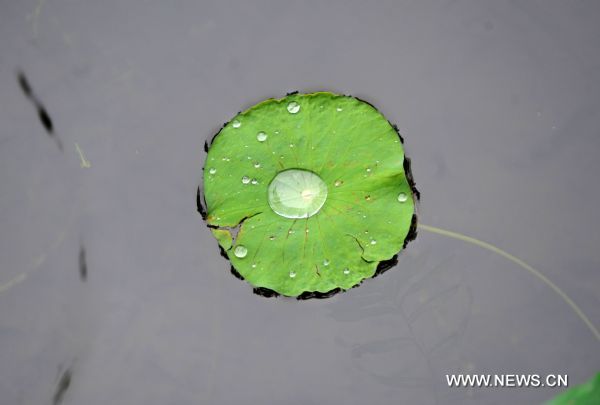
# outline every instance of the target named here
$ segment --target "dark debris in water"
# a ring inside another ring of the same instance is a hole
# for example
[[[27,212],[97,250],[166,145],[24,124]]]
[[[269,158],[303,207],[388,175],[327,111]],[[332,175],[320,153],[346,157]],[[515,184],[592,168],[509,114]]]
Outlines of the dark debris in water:
[[[33,93],[33,91],[26,77],[22,71],[18,71],[17,76],[18,81],[21,88],[25,96],[29,99],[34,99],[35,97]]]
[[[60,150],[63,151],[63,146],[61,141],[54,132],[54,127],[53,122],[47,110],[35,93],[23,71],[19,70],[17,73],[17,80],[21,89],[26,97],[35,107],[40,121],[50,138],[54,140]]]
[[[53,134],[53,124],[51,119],[44,107],[40,107],[39,106],[38,111],[39,118],[42,124],[45,129],[49,134]]]
[[[83,283],[87,280],[88,270],[85,247],[82,245],[80,246],[79,257],[79,271],[80,279]]]
[[[65,395],[71,384],[72,378],[72,373],[70,368],[65,370],[60,378],[56,387],[55,392],[53,396],[53,405],[57,405],[61,404],[63,400]]]

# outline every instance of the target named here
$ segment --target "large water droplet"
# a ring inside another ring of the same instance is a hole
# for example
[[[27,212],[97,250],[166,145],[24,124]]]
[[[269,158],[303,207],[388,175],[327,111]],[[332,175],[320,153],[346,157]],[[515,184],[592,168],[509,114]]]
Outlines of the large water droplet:
[[[258,132],[256,137],[259,142],[263,142],[267,140],[268,137],[266,133],[262,131],[261,131],[259,132]]]
[[[243,184],[247,184],[250,183],[251,180],[250,179],[248,176],[243,176],[241,180]]]
[[[246,247],[242,245],[238,245],[234,250],[234,255],[239,258],[243,258],[247,256],[248,251]]]
[[[251,182],[252,185],[257,185],[258,183],[257,179],[252,179]]]
[[[343,274],[348,275],[350,273],[350,269],[349,268],[345,268],[343,271]]]
[[[209,171],[210,174],[215,174],[217,172],[216,168],[210,168]]]
[[[403,192],[400,192],[397,198],[399,202],[406,202],[408,198],[407,194]]]
[[[239,128],[241,126],[241,122],[237,119],[232,122],[232,126],[235,128]]]
[[[260,168],[261,166],[262,165],[258,162],[256,162],[252,165],[256,168]]]
[[[277,174],[268,187],[268,201],[272,210],[279,215],[288,218],[307,218],[317,213],[322,207],[326,201],[328,192],[327,187],[320,177],[313,173],[305,170],[293,169],[289,169]]]
[[[292,114],[294,114],[298,113],[300,109],[300,105],[297,102],[293,101],[287,104],[287,111]]]
[[[296,273],[294,271],[290,271],[289,273],[289,277],[291,278],[295,278],[296,277]]]

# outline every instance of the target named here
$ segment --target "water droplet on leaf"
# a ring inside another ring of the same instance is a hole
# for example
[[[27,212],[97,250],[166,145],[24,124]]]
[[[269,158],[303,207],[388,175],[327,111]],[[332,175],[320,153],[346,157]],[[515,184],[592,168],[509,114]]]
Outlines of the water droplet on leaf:
[[[294,114],[298,113],[300,109],[300,105],[297,102],[293,101],[287,104],[287,111],[292,114]]]
[[[407,194],[403,192],[400,192],[397,198],[399,202],[406,202],[408,198]]]
[[[267,140],[268,137],[266,133],[262,131],[261,131],[259,132],[258,132],[256,137],[259,142],[263,142]]]
[[[239,258],[245,258],[248,252],[246,247],[242,245],[238,245],[234,250],[234,255]]]
[[[291,169],[278,173],[270,184],[268,190],[268,201],[271,208],[277,214],[286,218],[307,218],[319,212],[326,200],[328,191],[326,185],[319,176],[309,171],[296,169]]]

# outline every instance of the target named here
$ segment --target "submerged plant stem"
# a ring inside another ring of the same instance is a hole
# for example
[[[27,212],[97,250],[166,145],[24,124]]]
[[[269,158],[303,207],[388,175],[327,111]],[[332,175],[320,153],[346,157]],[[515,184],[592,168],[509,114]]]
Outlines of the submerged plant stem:
[[[600,341],[600,333],[590,320],[570,297],[555,284],[539,271],[524,261],[513,255],[495,246],[481,240],[458,233],[428,225],[420,224],[417,226],[423,230],[463,241],[486,249],[506,258],[529,272],[546,284],[566,302],[576,314],[586,325],[598,341]]]

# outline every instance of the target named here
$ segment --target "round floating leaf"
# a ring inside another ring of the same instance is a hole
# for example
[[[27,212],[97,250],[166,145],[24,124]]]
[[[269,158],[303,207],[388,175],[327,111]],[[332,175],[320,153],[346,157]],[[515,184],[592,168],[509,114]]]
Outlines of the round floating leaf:
[[[347,289],[374,275],[379,263],[393,258],[404,246],[415,213],[413,191],[405,172],[405,158],[400,138],[393,126],[371,105],[352,97],[321,92],[310,94],[293,94],[283,98],[266,100],[239,114],[218,133],[209,149],[204,170],[204,191],[208,224],[238,273],[253,286],[272,290],[287,296],[298,296],[304,293],[325,293],[339,289]]]

